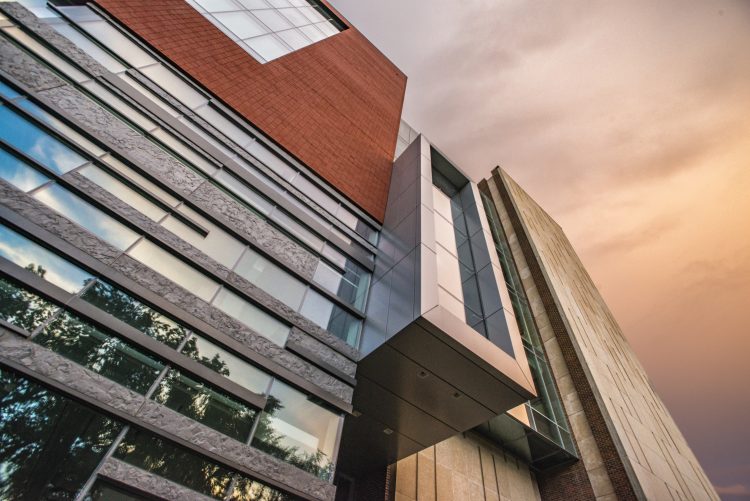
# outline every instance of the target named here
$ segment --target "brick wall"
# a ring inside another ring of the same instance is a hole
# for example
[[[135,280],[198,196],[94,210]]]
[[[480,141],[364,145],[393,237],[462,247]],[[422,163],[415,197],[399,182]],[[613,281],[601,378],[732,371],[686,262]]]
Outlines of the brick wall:
[[[383,218],[407,77],[352,26],[338,34],[265,64],[260,64],[183,0],[97,0],[100,6],[170,60],[320,175],[351,200],[379,221]]]

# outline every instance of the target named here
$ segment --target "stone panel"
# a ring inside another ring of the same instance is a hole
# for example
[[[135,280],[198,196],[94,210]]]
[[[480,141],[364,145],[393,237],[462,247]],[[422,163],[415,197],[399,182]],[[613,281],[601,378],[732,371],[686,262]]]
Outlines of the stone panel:
[[[237,340],[254,351],[272,360],[339,398],[350,403],[354,390],[349,386],[282,348],[256,333],[242,323],[210,305],[129,256],[123,255],[113,263],[113,267],[131,279],[165,299]]]
[[[296,489],[307,493],[316,499],[323,500],[333,499],[335,492],[334,486],[306,472],[214,430],[151,400],[146,400],[136,415],[145,422],[153,425],[164,431],[189,442],[203,449],[229,459],[259,474]]]
[[[98,473],[103,477],[125,485],[129,485],[138,490],[149,493],[157,497],[167,500],[194,501],[213,501],[214,498],[206,496],[156,475],[128,464],[115,458],[108,458],[102,465]]]
[[[402,460],[397,463],[396,492],[401,494],[401,499],[419,501],[489,501],[512,500],[534,501],[541,500],[534,475],[526,465],[506,456],[499,448],[471,435],[457,435]]]
[[[52,233],[94,258],[106,264],[112,263],[122,252],[90,233],[53,210],[46,205],[27,195],[0,178],[0,204],[34,223],[40,227]]]

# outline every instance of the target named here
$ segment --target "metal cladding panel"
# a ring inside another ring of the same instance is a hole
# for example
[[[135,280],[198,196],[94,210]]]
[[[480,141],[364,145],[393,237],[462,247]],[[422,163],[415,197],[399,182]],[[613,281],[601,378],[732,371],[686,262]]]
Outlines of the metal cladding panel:
[[[353,405],[359,416],[346,417],[340,463],[345,472],[355,474],[370,468],[381,467],[478,425],[534,397],[535,389],[496,254],[491,251],[492,240],[484,213],[476,186],[467,181],[459,192],[465,207],[473,208],[470,224],[473,228],[468,244],[484,248],[475,250],[486,287],[492,287],[495,309],[491,311],[501,323],[497,327],[499,336],[508,340],[506,348],[492,341],[494,332],[486,337],[467,324],[463,311],[455,307],[457,297],[447,298],[439,283],[440,265],[436,254],[438,234],[446,229],[435,229],[431,145],[420,135],[394,163],[388,202],[368,306],[368,316],[363,332],[362,359],[359,363]],[[388,437],[391,445],[365,455],[359,453],[372,439],[372,434]]]
[[[360,33],[339,15],[348,28],[330,37],[264,64],[259,62],[183,0],[97,0],[98,5],[253,124],[378,221],[383,220],[407,77]]]

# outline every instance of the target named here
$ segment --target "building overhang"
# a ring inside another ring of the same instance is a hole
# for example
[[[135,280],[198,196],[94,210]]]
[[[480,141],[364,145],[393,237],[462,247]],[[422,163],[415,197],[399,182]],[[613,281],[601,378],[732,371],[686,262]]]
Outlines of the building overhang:
[[[387,209],[368,305],[368,317],[364,330],[353,405],[356,412],[345,421],[340,469],[351,475],[387,465],[457,434],[471,429],[534,397],[535,389],[508,293],[476,186],[454,167],[420,135],[395,162]],[[445,233],[453,231],[437,214],[440,210],[433,186],[433,168],[444,170],[449,167],[456,170],[448,173],[456,185],[456,200],[463,204],[471,229],[464,242],[474,258],[482,301],[490,319],[483,331],[469,325],[459,290],[446,268],[459,267],[459,259],[444,250]]]

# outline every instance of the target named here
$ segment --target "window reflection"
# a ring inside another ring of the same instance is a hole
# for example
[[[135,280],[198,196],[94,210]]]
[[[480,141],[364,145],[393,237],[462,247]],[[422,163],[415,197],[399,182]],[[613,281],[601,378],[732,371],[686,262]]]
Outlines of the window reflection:
[[[113,286],[99,280],[86,290],[81,298],[149,336],[175,349],[186,334],[185,328]]]
[[[38,275],[53,284],[71,293],[77,292],[93,277],[83,270],[71,264],[55,254],[4,226],[0,224],[0,256]]]
[[[203,227],[208,233],[203,235],[171,214],[162,224],[167,229],[221,264],[231,269],[236,263],[245,246],[239,241],[193,210],[183,205],[178,208],[179,212],[195,223]]]
[[[251,249],[247,249],[237,265],[235,272],[282,302],[294,310],[299,308],[306,288],[304,284],[279,267]]]
[[[304,302],[300,311],[304,316],[352,346],[357,346],[361,321],[320,294],[312,290],[308,290]]]
[[[253,441],[254,446],[272,455],[325,479],[330,479],[333,469],[331,461],[338,432],[340,416],[312,402],[302,393],[276,380],[268,398],[266,409],[262,412]]]
[[[49,134],[45,132],[5,106],[0,106],[0,138],[56,173],[62,174],[86,162],[86,159]]]
[[[223,499],[231,479],[231,472],[226,468],[214,463],[199,455],[156,436],[148,432],[131,428],[117,448],[114,456],[130,464],[216,499]]]
[[[266,393],[271,377],[267,374],[201,336],[193,335],[187,342],[182,350],[182,353],[238,384],[253,392],[260,394]]]
[[[210,279],[205,275],[159,246],[144,238],[128,252],[130,256],[156,271],[205,301],[210,301],[219,286],[216,282]]]
[[[31,333],[58,309],[57,305],[51,303],[3,278],[0,278],[0,319],[23,329]]]
[[[158,222],[166,215],[166,211],[136,191],[103,170],[93,165],[89,165],[78,172],[127,204],[151,219]]]
[[[54,320],[41,332],[33,338],[35,342],[62,355],[91,370],[125,386],[134,391],[144,394],[154,382],[164,366],[160,361],[139,351],[130,345],[87,324],[66,312]]]
[[[121,424],[105,417],[79,404],[13,373],[0,368],[0,427],[0,470],[2,478],[0,485],[0,498],[6,500],[32,500],[73,499],[88,479],[121,429]]]
[[[253,329],[254,331],[280,346],[284,346],[289,332],[289,327],[285,324],[240,297],[227,289],[222,289],[217,295],[213,305]]]
[[[248,440],[257,411],[231,397],[225,395],[172,369],[160,384],[153,397],[158,402],[194,420],[204,424],[226,435],[243,442]]]
[[[150,498],[140,496],[134,493],[113,485],[99,478],[93,485],[88,496],[84,499],[87,501],[150,501]]]
[[[37,170],[31,167],[17,157],[9,153],[4,150],[0,149],[0,177],[21,190],[27,192],[49,181],[49,178]]]
[[[34,193],[34,197],[115,247],[121,250],[125,250],[139,238],[138,234],[114,219],[59,185],[52,184]]]

